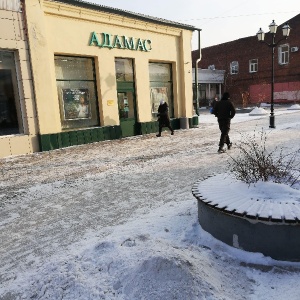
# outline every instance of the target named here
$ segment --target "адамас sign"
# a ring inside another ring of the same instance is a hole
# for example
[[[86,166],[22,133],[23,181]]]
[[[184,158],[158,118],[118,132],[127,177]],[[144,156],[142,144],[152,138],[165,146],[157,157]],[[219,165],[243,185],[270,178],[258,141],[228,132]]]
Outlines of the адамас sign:
[[[108,48],[113,49],[111,48],[125,49],[138,51],[138,50],[147,52],[151,51],[151,40],[149,39],[145,39],[130,37],[114,35],[106,33],[101,33],[97,35],[97,33],[96,32],[92,32],[89,45],[91,46],[93,45],[98,46],[102,48]],[[97,37],[100,36],[100,38]]]

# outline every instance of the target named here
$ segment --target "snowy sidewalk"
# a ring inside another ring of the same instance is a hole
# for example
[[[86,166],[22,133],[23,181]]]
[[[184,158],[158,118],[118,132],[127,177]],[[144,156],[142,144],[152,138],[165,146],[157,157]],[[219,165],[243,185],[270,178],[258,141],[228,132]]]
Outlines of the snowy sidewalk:
[[[200,240],[197,224],[197,207],[191,192],[191,185],[202,176],[225,171],[227,156],[217,154],[219,131],[216,119],[209,115],[203,114],[198,128],[178,131],[172,137],[167,130],[160,139],[154,134],[67,148],[45,153],[15,157],[0,160],[2,179],[0,183],[0,299],[32,299],[157,299],[143,293],[143,285],[148,281],[141,282],[135,293],[123,282],[117,283],[121,266],[115,265],[104,276],[98,275],[100,286],[93,279],[96,274],[80,272],[84,269],[83,252],[87,259],[97,259],[107,266],[114,258],[105,252],[97,258],[88,257],[89,253],[96,254],[87,248],[108,238],[115,232],[119,232],[116,239],[130,247],[135,231],[127,229],[131,221],[138,232],[146,228],[146,221],[163,224],[159,214],[171,222],[172,205],[179,218],[181,209],[187,227],[179,235],[169,227],[161,230],[165,233],[170,231],[167,250],[173,249],[174,260],[159,259],[159,249],[164,247],[165,237],[155,224],[146,229],[150,236],[141,233],[140,238],[153,241],[146,246],[152,248],[149,260],[149,281],[163,294],[163,286],[155,286],[157,270],[151,270],[151,260],[158,264],[171,263],[169,276],[175,276],[177,258],[192,261],[192,266],[186,265],[184,278],[174,278],[174,286],[169,286],[169,292],[163,299],[171,299],[177,295],[178,299],[197,299],[200,290],[206,291],[209,299],[257,299],[254,294],[262,291],[255,289],[252,276],[246,276],[248,263],[242,263],[242,254],[236,263],[233,258],[222,259],[223,254],[217,248],[213,249]],[[300,132],[300,112],[289,112],[276,116],[276,129],[271,131],[268,137],[269,145],[299,148]],[[268,131],[268,116],[251,118],[237,115],[232,125],[230,136],[234,143],[240,139],[240,133],[250,133],[263,127]],[[293,271],[283,266],[281,278],[290,280],[281,283],[281,290],[271,295],[285,297],[294,275],[299,277],[300,271],[293,265]],[[55,279],[62,263],[71,264],[73,269],[63,270],[63,279]],[[131,249],[131,264],[136,256],[136,263],[143,258],[138,253],[142,248]],[[281,276],[272,273],[273,266],[264,274],[266,282]],[[237,280],[228,291],[220,283]],[[297,284],[293,286],[299,296],[300,291]],[[187,279],[191,289],[184,288]],[[117,247],[113,244],[107,244],[106,248]],[[41,292],[40,288],[46,285],[48,289]],[[197,234],[189,226],[195,226]],[[208,123],[204,120],[208,118],[213,118]],[[193,286],[193,277],[198,286]],[[195,240],[188,233],[196,235]],[[226,268],[230,270],[221,275]],[[277,299],[264,297],[259,299]],[[126,265],[126,260],[119,263]],[[218,281],[214,276],[221,276]],[[123,241],[118,240],[123,236]]]

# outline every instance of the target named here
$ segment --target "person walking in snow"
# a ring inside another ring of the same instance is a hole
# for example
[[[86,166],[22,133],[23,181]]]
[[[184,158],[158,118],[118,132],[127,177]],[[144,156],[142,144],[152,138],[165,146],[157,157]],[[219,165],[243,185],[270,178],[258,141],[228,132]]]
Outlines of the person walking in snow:
[[[169,108],[167,103],[163,100],[161,100],[158,109],[158,115],[159,129],[159,133],[155,136],[160,137],[161,137],[162,128],[164,127],[168,127],[170,130],[172,135],[174,134],[174,130],[172,128],[170,123],[169,112]]]
[[[227,144],[227,149],[230,150],[232,146],[232,144],[230,140],[229,135],[231,120],[235,115],[236,111],[234,106],[232,102],[230,100],[230,95],[228,92],[224,92],[224,93],[220,101],[217,102],[214,108],[214,113],[215,115],[218,119],[219,128],[221,132],[221,133],[218,152],[221,153],[225,152],[224,145]]]

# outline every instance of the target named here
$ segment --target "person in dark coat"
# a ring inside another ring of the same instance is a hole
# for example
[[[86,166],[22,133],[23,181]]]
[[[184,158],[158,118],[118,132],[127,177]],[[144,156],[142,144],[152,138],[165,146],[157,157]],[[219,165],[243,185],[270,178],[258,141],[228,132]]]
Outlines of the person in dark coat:
[[[174,131],[171,126],[170,122],[169,113],[169,109],[168,105],[165,101],[161,100],[158,109],[158,115],[159,129],[159,133],[155,136],[159,137],[161,136],[162,128],[164,127],[168,127],[170,130],[172,136],[174,133]]]
[[[210,111],[213,115],[214,113],[214,109],[216,105],[219,100],[217,96],[216,95],[214,99],[211,103],[211,106]]]
[[[217,102],[214,109],[214,113],[215,115],[218,119],[219,128],[221,132],[221,133],[218,152],[220,153],[225,152],[224,145],[227,144],[228,151],[232,146],[232,144],[230,140],[229,135],[231,120],[235,115],[236,111],[234,106],[232,102],[230,100],[230,94],[227,92],[225,92],[222,97],[220,101]]]

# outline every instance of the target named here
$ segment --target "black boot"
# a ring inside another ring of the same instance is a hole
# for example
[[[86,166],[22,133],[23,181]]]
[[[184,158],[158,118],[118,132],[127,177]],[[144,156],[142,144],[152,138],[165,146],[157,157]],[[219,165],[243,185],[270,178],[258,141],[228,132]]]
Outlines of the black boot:
[[[226,152],[226,149],[225,151],[224,146],[220,146],[218,150],[218,153],[222,153]]]

